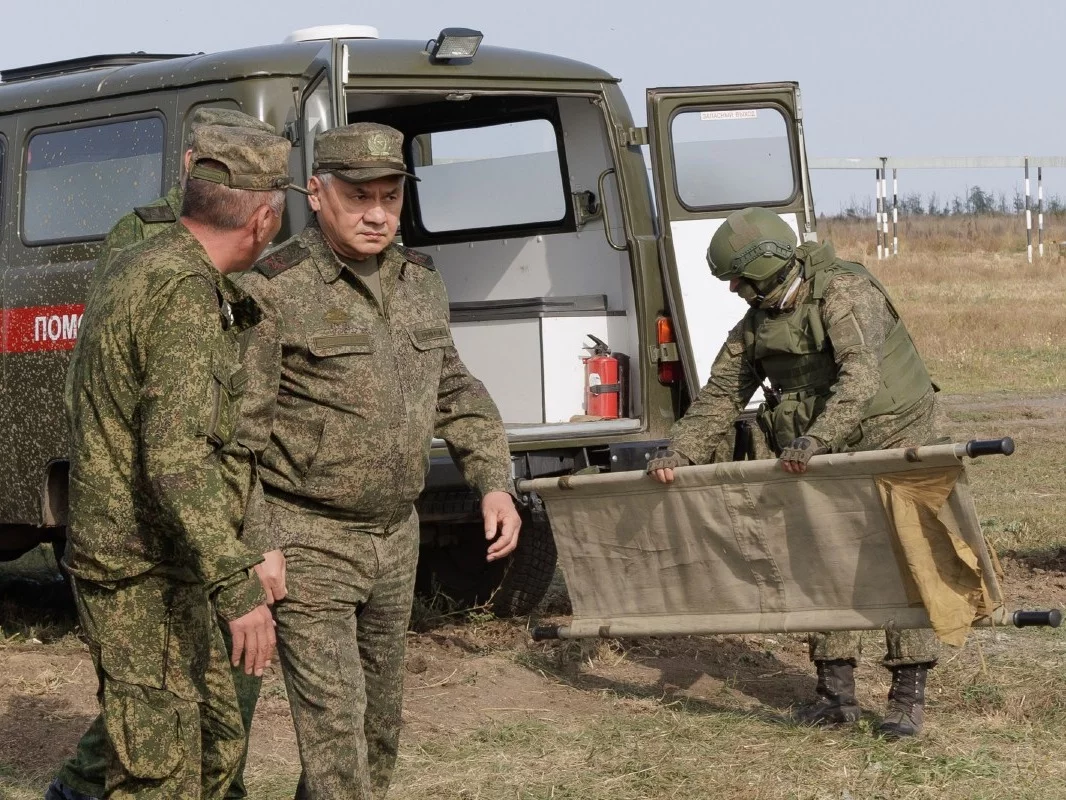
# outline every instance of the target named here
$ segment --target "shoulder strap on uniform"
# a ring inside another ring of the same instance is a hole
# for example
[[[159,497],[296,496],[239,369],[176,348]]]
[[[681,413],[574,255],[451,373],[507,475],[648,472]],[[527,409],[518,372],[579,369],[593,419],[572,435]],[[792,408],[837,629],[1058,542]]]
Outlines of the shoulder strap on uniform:
[[[416,250],[399,245],[396,246],[401,256],[407,261],[423,267],[428,270],[436,270],[431,256]]]
[[[134,208],[134,212],[141,221],[148,224],[161,223],[175,223],[177,219],[170,207],[166,203],[159,205],[151,205],[138,207]]]
[[[293,240],[262,257],[254,264],[252,269],[268,279],[272,279],[306,259],[310,255],[310,251],[298,238]]]

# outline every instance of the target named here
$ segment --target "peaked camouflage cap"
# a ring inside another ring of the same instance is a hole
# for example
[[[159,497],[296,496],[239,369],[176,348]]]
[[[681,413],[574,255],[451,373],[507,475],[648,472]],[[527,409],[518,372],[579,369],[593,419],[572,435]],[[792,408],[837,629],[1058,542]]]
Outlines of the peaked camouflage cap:
[[[291,145],[286,139],[259,129],[204,124],[197,129],[192,148],[189,177],[221,184],[236,189],[263,191],[292,188],[298,189],[288,172],[288,162]],[[219,162],[223,168],[201,163],[205,161]]]
[[[200,127],[206,125],[218,125],[228,127],[244,127],[273,134],[277,133],[274,127],[257,118],[236,110],[227,108],[200,107],[195,110],[191,116],[185,144],[187,150],[194,146],[196,130]]]
[[[350,183],[361,183],[392,175],[402,175],[418,180],[416,176],[407,170],[403,154],[403,133],[391,127],[376,123],[362,122],[331,129],[318,134],[314,143],[314,161],[312,167],[313,173],[328,172]]]

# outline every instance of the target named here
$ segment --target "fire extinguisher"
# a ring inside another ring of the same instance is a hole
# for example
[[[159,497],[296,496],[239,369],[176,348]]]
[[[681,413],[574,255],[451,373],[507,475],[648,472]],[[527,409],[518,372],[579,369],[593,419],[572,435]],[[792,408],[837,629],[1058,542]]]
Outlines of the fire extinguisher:
[[[624,362],[629,359],[621,354],[613,354],[607,344],[589,333],[588,337],[595,343],[584,348],[591,351],[589,356],[583,358],[585,378],[585,413],[589,416],[611,419],[619,418],[623,411]]]

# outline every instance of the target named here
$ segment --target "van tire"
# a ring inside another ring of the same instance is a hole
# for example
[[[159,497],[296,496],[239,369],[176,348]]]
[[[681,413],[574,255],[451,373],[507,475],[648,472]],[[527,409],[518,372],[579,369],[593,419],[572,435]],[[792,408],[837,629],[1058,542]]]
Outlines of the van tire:
[[[485,607],[500,619],[530,614],[544,596],[555,574],[557,551],[546,516],[541,512],[521,509],[522,525],[517,548],[502,561],[489,562],[485,560],[488,546],[480,524],[467,524],[447,527],[456,534],[425,546],[420,550],[416,591],[425,598],[438,592],[463,608]]]
[[[498,617],[511,617],[528,615],[536,608],[549,588],[555,573],[557,561],[557,550],[548,520],[542,511],[523,514],[523,522],[518,545],[507,561],[503,577],[497,586],[491,600],[492,611]]]

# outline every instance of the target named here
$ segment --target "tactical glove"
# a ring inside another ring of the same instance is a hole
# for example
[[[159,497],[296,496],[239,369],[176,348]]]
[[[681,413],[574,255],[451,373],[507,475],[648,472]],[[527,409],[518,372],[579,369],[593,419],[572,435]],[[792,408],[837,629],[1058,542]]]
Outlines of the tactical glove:
[[[780,460],[795,462],[801,465],[805,466],[812,456],[829,453],[829,449],[822,441],[815,437],[809,436],[802,436],[793,440],[781,453]]]
[[[660,447],[655,454],[655,457],[650,460],[647,465],[646,472],[650,474],[659,469],[675,469],[684,466],[688,466],[693,463],[685,456],[670,449],[664,447]]]

